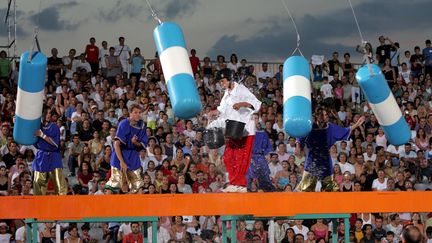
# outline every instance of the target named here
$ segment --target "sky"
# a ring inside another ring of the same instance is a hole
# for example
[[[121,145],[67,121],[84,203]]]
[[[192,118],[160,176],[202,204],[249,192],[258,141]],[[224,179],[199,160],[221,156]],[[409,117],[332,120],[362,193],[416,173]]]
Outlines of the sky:
[[[296,37],[293,26],[280,0],[149,0],[162,21],[172,21],[180,25],[184,33],[187,47],[196,49],[198,57],[208,56],[213,60],[219,53],[228,58],[231,53],[236,53],[239,58],[245,58],[250,61],[259,61],[282,62],[291,55],[296,45]],[[34,28],[39,27],[39,41],[43,52],[49,57],[51,47],[57,47],[60,56],[66,55],[70,48],[76,48],[78,53],[83,52],[90,37],[95,37],[98,45],[105,39],[110,47],[118,44],[118,37],[124,36],[130,48],[139,47],[146,58],[152,58],[156,52],[152,33],[157,24],[152,18],[145,0],[42,0],[39,14],[39,0],[17,0],[17,55],[31,48]],[[324,55],[328,59],[333,51],[341,53],[350,52],[354,60],[361,58],[355,52],[355,46],[360,43],[360,38],[347,0],[285,0],[295,19],[301,39],[300,49],[307,59],[314,54]],[[378,43],[378,36],[383,35],[400,43],[401,51],[412,50],[417,45],[423,48],[425,39],[432,39],[432,27],[430,13],[430,0],[352,0],[360,25],[365,40],[371,42],[374,49]],[[4,0],[0,5],[0,45],[7,45],[7,27],[4,23],[8,1]]]

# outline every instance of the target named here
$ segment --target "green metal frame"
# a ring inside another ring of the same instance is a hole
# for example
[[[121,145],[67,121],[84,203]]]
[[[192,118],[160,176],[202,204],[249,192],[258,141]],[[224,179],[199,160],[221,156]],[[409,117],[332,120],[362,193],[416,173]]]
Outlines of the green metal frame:
[[[47,220],[27,219],[25,220],[26,228],[26,243],[38,243],[38,228],[37,224],[40,223],[54,222],[55,223],[71,223],[69,222],[78,223],[91,223],[112,222],[144,222],[144,226],[142,229],[143,236],[144,238],[144,242],[147,243],[148,239],[145,235],[147,232],[147,222],[152,222],[152,242],[157,242],[157,229],[158,217],[110,217],[104,218],[94,217],[92,218],[84,218],[80,220]],[[35,235],[37,237],[31,237]]]
[[[349,230],[350,224],[349,222],[350,214],[299,214],[299,215],[283,217],[255,217],[252,215],[223,216],[221,216],[222,224],[222,243],[227,243],[228,236],[226,223],[229,221],[231,222],[231,230],[230,234],[231,238],[231,243],[237,243],[236,234],[237,220],[278,220],[282,219],[284,220],[313,219],[321,219],[319,218],[328,219],[332,219],[333,224],[332,235],[332,243],[338,243],[337,228],[338,224],[337,219],[344,218],[344,241],[348,243],[349,241]]]

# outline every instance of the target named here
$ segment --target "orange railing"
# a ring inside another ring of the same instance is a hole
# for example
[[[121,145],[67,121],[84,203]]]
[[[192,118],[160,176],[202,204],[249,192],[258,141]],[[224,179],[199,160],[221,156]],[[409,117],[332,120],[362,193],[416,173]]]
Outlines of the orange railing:
[[[229,193],[196,194],[130,195],[77,196],[64,196],[0,197],[0,218],[6,219],[19,218],[50,219],[63,220],[96,217],[158,216],[187,215],[253,215],[258,217],[271,216],[291,216],[301,214],[380,212],[432,212],[432,192],[367,192],[355,193],[350,193]]]

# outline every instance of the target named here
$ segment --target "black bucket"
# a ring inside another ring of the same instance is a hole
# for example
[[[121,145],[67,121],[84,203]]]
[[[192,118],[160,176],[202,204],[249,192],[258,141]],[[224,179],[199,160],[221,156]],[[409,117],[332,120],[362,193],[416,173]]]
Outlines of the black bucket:
[[[221,147],[225,144],[225,140],[222,128],[213,128],[204,131],[203,136],[204,143],[211,149],[217,149]]]
[[[235,139],[239,139],[243,137],[243,132],[246,124],[243,122],[232,120],[226,120],[226,124],[225,135],[227,138]]]

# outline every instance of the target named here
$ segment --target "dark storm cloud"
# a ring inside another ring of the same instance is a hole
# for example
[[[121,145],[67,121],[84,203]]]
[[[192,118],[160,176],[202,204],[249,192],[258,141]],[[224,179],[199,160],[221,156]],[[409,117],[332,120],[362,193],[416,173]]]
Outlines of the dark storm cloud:
[[[187,16],[193,13],[196,9],[199,4],[199,0],[186,0],[188,1],[182,0],[170,0],[172,1],[168,1],[166,5],[162,8],[162,11],[167,17],[172,19],[180,17]]]
[[[70,30],[75,30],[79,27],[80,23],[75,22],[64,19],[60,12],[61,10],[70,8],[78,5],[77,1],[70,1],[72,2],[55,4],[47,8],[43,9],[40,14],[37,12],[31,12],[30,20],[31,20],[33,25],[36,26],[38,25],[41,30],[53,31]]]
[[[136,2],[135,0],[134,2],[123,0],[117,0],[113,7],[109,9],[105,9],[99,10],[98,14],[98,18],[102,20],[111,22],[115,22],[123,18],[129,18],[140,17],[144,18],[148,20],[152,19],[151,12],[148,7],[145,1]],[[154,0],[149,2],[162,20],[179,18],[193,14],[199,4],[199,0],[160,0],[156,1]]]
[[[366,40],[375,42],[379,35],[394,32],[400,30],[413,30],[420,31],[425,28],[430,27],[429,6],[431,1],[425,0],[415,0],[411,1],[401,0],[396,0],[392,1],[365,1],[354,7]],[[222,36],[214,45],[208,54],[213,57],[218,54],[223,54],[227,55],[233,51],[242,56],[255,60],[270,59],[268,60],[280,59],[284,59],[289,56],[295,47],[296,39],[294,30],[288,17],[280,15],[261,20],[266,26],[258,30],[255,35],[247,39],[241,39],[234,34]],[[355,47],[360,41],[354,42],[349,46],[338,44],[337,38],[344,38],[350,36],[354,36],[359,39],[357,29],[350,9],[346,9],[330,12],[320,16],[313,16],[308,14],[296,20],[301,37],[301,48],[306,57],[315,54],[323,54],[328,57],[335,49],[342,53],[348,51],[353,53]],[[328,44],[323,40],[331,38],[333,44]]]
[[[107,10],[99,10],[99,18],[105,21],[114,22],[126,17],[128,18],[132,18],[136,17],[140,15],[144,15],[143,12],[147,9],[143,8],[147,6],[143,4],[145,4],[143,0],[140,4],[135,3],[131,3],[124,0],[117,0],[113,7],[111,9]]]

